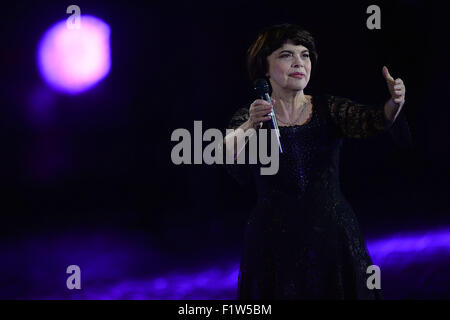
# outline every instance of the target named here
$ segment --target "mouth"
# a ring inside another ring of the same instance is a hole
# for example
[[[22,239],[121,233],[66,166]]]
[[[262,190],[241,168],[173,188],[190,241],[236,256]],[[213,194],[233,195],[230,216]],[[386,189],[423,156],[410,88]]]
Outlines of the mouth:
[[[288,75],[291,77],[297,78],[301,78],[305,77],[305,74],[304,73],[296,72],[297,73],[292,73]]]

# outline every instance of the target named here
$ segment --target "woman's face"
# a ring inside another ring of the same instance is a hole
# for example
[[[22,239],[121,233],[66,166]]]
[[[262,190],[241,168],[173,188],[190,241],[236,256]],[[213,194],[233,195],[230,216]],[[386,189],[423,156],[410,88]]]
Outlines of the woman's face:
[[[280,48],[274,51],[271,55],[267,57],[268,63],[268,72],[265,76],[269,76],[272,87],[275,90],[281,89],[286,90],[286,89],[295,91],[302,90],[306,87],[310,79],[311,65],[309,50],[305,47],[301,45],[296,45],[289,41]]]

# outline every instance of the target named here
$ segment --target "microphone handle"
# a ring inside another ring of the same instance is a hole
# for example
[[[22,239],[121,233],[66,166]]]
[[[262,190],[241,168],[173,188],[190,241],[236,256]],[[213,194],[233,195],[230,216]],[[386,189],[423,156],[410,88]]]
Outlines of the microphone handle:
[[[284,153],[283,152],[280,139],[280,135],[277,120],[274,111],[273,107],[272,110],[269,114],[271,117],[272,124],[274,129],[275,129],[276,136],[280,152],[280,153]],[[272,102],[268,93],[265,93],[263,99],[271,104],[272,104]]]

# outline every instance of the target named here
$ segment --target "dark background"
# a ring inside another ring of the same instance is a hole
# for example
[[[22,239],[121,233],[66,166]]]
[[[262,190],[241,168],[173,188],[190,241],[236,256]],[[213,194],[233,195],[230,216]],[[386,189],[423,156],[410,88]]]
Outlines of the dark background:
[[[193,120],[203,120],[203,129],[218,128],[223,130],[236,109],[249,104],[253,96],[245,65],[246,50],[262,28],[277,23],[289,22],[304,26],[316,37],[319,56],[318,69],[305,91],[307,95],[327,93],[346,97],[362,103],[382,103],[390,97],[381,70],[385,64],[394,78],[400,77],[406,85],[406,102],[404,109],[413,137],[413,148],[400,148],[386,135],[370,140],[345,140],[341,159],[341,179],[344,192],[356,211],[364,233],[373,236],[399,230],[449,225],[449,150],[448,55],[448,26],[440,3],[425,1],[330,1],[186,2],[76,1],[83,14],[91,14],[104,20],[111,28],[112,69],[109,75],[90,91],[73,97],[51,92],[43,108],[33,111],[31,102],[46,86],[38,72],[35,57],[39,39],[53,23],[67,18],[66,7],[73,3],[40,1],[36,2],[8,2],[1,9],[1,87],[0,133],[2,144],[0,160],[1,227],[5,243],[33,234],[80,230],[115,229],[147,232],[166,250],[190,251],[211,249],[232,251],[241,247],[243,227],[256,195],[253,190],[244,190],[218,165],[174,165],[171,161],[171,133],[177,128],[185,128],[193,133]],[[382,30],[366,29],[366,9],[371,3],[381,6]]]

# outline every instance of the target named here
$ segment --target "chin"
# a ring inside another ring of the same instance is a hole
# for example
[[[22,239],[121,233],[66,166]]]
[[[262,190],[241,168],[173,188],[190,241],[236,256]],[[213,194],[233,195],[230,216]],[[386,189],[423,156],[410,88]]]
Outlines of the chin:
[[[288,86],[288,89],[294,90],[298,91],[303,90],[306,88],[307,84],[300,84],[298,85],[292,85]]]
[[[287,86],[289,89],[298,90],[302,90],[307,87],[308,82],[303,79],[300,79],[302,80],[294,83],[291,83],[293,82],[287,84]]]

